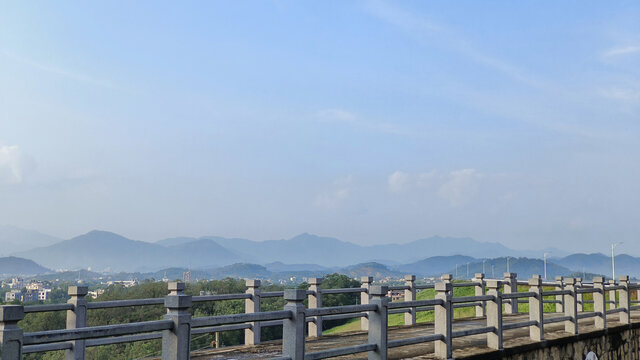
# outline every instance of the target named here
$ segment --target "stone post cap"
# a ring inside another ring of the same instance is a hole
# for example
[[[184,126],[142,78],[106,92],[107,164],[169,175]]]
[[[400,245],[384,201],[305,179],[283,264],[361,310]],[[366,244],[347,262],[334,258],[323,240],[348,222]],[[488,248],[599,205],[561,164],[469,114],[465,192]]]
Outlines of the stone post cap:
[[[388,291],[388,286],[381,286],[375,285],[377,286],[372,286],[369,290],[369,295],[374,296],[386,296],[389,290]]]
[[[453,278],[452,274],[442,274],[441,279],[441,280],[446,281],[451,281]]]
[[[21,305],[4,305],[0,307],[0,322],[18,322],[24,318],[24,307]]]
[[[575,277],[576,283],[581,283],[582,282],[582,278],[580,277],[576,277],[576,279]]]
[[[86,286],[69,286],[68,289],[68,295],[82,297],[87,295],[88,293],[88,287]]]
[[[415,275],[405,275],[404,277],[405,281],[415,281],[416,277]]]
[[[434,289],[438,292],[451,292],[453,288],[452,284],[447,282],[440,282],[435,284]]]
[[[628,282],[629,280],[629,276],[627,275],[623,275],[619,276],[619,281],[622,282]]]
[[[179,295],[171,295],[166,296],[164,303],[165,307],[169,309],[188,309],[192,304],[192,297],[189,295],[177,294]]]
[[[309,278],[308,280],[308,284],[311,285],[321,285],[322,281],[322,278]]]
[[[541,279],[541,275],[537,274],[533,275],[532,274],[532,279]]]
[[[566,278],[565,280],[565,284],[568,285],[575,285],[576,281],[575,278]]]
[[[284,292],[284,299],[288,301],[299,302],[301,302],[306,299],[306,290],[300,289],[285,289]]]
[[[484,279],[485,275],[484,273],[475,273],[475,279]]]
[[[487,280],[486,285],[489,289],[497,289],[501,287],[502,283],[502,281],[496,280]]]
[[[540,276],[538,275],[533,275],[535,276],[528,280],[528,284],[531,286],[535,286],[540,287],[542,284],[542,280]]]
[[[594,276],[593,278],[593,282],[596,283],[603,283],[604,281],[604,277],[600,276]]]
[[[509,279],[513,279],[517,277],[517,274],[515,273],[509,272],[505,272],[504,275],[504,277]]]
[[[615,285],[615,280],[614,279],[610,279],[609,281],[608,279],[608,283],[612,285]]]
[[[247,281],[245,283],[247,287],[252,287],[250,288],[259,287],[261,286],[261,281],[256,279],[245,280]]]
[[[361,283],[369,283],[373,282],[373,277],[369,276],[362,276],[361,279]]]
[[[185,290],[186,288],[186,284],[183,282],[169,282],[168,285],[168,290],[174,292],[180,292]]]
[[[565,278],[562,276],[556,276],[555,279],[557,281],[561,281]]]

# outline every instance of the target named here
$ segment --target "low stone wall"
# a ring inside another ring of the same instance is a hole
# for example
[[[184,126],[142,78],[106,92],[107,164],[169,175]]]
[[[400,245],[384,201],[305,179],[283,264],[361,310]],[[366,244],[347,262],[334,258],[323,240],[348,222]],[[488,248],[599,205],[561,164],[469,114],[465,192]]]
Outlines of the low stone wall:
[[[577,335],[507,348],[503,350],[457,358],[467,360],[489,360],[493,359],[510,360],[584,360],[589,351],[595,352],[599,360],[640,360],[640,323],[633,323],[628,325],[613,326],[603,330],[596,330]]]

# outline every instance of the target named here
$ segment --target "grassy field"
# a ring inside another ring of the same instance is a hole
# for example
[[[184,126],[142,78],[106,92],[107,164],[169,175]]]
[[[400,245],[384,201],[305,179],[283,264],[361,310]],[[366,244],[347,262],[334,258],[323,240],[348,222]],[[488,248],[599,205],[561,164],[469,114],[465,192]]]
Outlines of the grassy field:
[[[325,334],[332,334],[350,331],[360,330],[361,319],[352,319],[348,322],[342,325],[327,329],[322,332]],[[454,318],[475,317],[475,308],[472,307],[454,309]],[[434,311],[422,311],[417,313],[416,320],[419,323],[434,321]],[[462,287],[458,288],[454,288],[454,297],[471,296],[475,295],[473,287]],[[404,314],[391,314],[389,317],[389,326],[393,326],[404,325]],[[435,290],[431,289],[427,289],[418,293],[416,297],[419,300],[433,299],[435,296]],[[518,308],[520,313],[528,313],[529,307],[527,298],[520,299]],[[555,304],[548,303],[544,305],[544,312],[555,312]],[[518,286],[518,292],[525,292],[529,291],[529,286]],[[584,304],[584,311],[593,311],[593,304]],[[584,300],[592,300],[592,294],[584,294]],[[546,296],[544,300],[554,300],[556,296]],[[553,287],[543,287],[544,291],[556,290]],[[631,295],[635,300],[635,293]],[[608,291],[607,293],[607,301],[608,299]]]

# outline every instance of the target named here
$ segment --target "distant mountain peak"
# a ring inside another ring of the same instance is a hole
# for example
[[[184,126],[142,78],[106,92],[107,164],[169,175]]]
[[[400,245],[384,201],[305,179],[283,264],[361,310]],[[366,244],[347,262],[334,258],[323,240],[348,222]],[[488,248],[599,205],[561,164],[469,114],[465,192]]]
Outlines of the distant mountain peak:
[[[301,240],[311,240],[320,239],[321,237],[317,235],[305,232],[300,234],[299,234],[289,239],[290,240],[294,241]]]
[[[73,238],[68,241],[76,242],[78,241],[95,243],[97,244],[102,243],[125,242],[135,242],[135,241],[113,232],[106,231],[100,230],[92,230],[87,233]]]
[[[315,234],[311,234],[306,232],[295,236],[289,239],[288,241],[295,242],[310,242],[329,241],[346,244],[350,244],[351,243],[336,238],[330,237],[320,236]]]
[[[118,234],[113,232],[102,230],[95,229],[79,236],[102,236],[117,237],[124,238],[124,236]]]
[[[45,268],[33,261],[28,259],[12,256],[0,258],[0,274],[5,275],[31,275],[42,274],[51,272],[51,270]]]
[[[3,244],[0,248],[0,255],[6,255],[38,247],[45,246],[61,241],[62,239],[36,231],[22,228],[10,225],[0,225],[0,244]]]

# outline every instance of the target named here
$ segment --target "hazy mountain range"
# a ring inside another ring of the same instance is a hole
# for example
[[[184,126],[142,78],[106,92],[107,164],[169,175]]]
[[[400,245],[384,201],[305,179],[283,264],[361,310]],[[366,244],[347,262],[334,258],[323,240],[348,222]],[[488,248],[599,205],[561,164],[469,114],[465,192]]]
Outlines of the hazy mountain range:
[[[99,231],[93,231],[71,239],[56,242],[51,245],[14,252],[13,255],[33,260],[46,267],[54,269],[67,269],[90,268],[97,271],[152,271],[169,267],[213,268],[238,263],[249,263],[265,265],[273,263],[294,264],[319,264],[326,267],[341,267],[353,264],[375,261],[386,264],[405,264],[433,256],[465,255],[479,258],[523,254],[497,243],[489,243],[479,242],[469,238],[455,238],[433,237],[402,244],[394,244],[363,246],[333,238],[304,233],[290,239],[259,241],[213,237],[189,238],[185,237],[166,239],[153,243],[132,240],[111,232]]]
[[[28,250],[33,248],[47,246],[62,240],[53,236],[40,233],[36,231],[22,229],[14,226],[0,225],[0,256],[6,256],[18,252]]]
[[[11,253],[18,257],[32,260],[44,269],[70,270],[85,269],[101,272],[137,272],[149,274],[167,269],[192,269],[205,271],[202,276],[233,274],[260,275],[286,273],[298,273],[304,276],[339,271],[354,275],[393,276],[412,273],[421,276],[440,274],[446,272],[457,273],[461,277],[466,277],[468,265],[470,275],[482,271],[484,258],[485,272],[499,275],[506,271],[506,257],[510,256],[510,271],[519,273],[527,277],[532,274],[541,274],[543,270],[542,260],[531,258],[531,254],[540,256],[542,251],[517,251],[496,243],[479,242],[469,238],[432,237],[401,244],[363,246],[333,238],[304,233],[290,239],[257,241],[209,236],[199,238],[183,237],[164,239],[154,243],[132,240],[111,232],[95,231],[67,240],[61,240],[42,234],[9,227],[0,227],[0,239],[4,252],[17,243],[20,250]],[[592,273],[610,274],[610,258],[601,254],[574,254],[569,256],[548,260],[547,273],[565,275],[586,270]],[[620,254],[617,258],[617,273],[636,275],[640,272],[640,258]],[[37,246],[25,251],[29,244],[44,244],[48,246]],[[554,249],[554,254],[562,253]],[[6,238],[8,246],[4,246]]]
[[[210,240],[202,240],[170,246],[165,246],[153,243],[131,240],[113,233],[101,231],[92,231],[86,234],[48,246],[15,253],[15,256],[31,259],[46,267],[54,269],[77,269],[81,268],[109,272],[125,271],[129,272],[138,271],[153,271],[169,267],[218,267],[242,261],[240,257]]]
[[[0,277],[7,277],[17,275],[32,275],[43,274],[51,272],[51,270],[43,267],[31,260],[10,256],[12,257],[4,257],[0,258]]]

